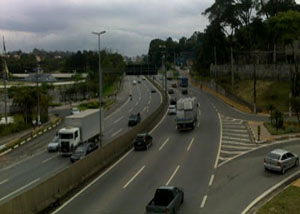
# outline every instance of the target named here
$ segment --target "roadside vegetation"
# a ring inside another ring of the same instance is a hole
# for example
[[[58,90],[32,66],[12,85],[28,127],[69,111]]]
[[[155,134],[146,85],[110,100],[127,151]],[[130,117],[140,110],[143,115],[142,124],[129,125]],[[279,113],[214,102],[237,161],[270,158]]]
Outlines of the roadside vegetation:
[[[291,185],[291,186],[284,190],[268,202],[258,210],[257,214],[298,214],[300,209],[300,201],[299,197],[300,193],[300,187],[295,186]]]

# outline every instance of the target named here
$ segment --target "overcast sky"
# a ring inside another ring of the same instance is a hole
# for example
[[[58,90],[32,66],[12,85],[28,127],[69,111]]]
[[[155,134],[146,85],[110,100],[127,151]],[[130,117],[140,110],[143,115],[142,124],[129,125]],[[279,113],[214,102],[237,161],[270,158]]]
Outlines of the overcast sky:
[[[155,38],[165,39],[170,36],[177,40],[183,36],[190,37],[194,31],[203,31],[208,23],[208,19],[200,14],[215,1],[213,0],[0,0],[0,35],[5,37],[7,51],[16,50],[22,50],[28,52],[35,48],[49,50],[68,50],[72,51],[81,50],[97,50],[97,37],[91,34],[92,31],[101,31],[106,29],[107,33],[101,36],[101,49],[104,48],[129,56],[139,55],[147,53],[150,41]],[[2,41],[0,47],[2,52]]]
[[[177,40],[183,36],[190,37],[194,31],[203,31],[208,23],[207,18],[201,15],[204,10],[212,5],[215,0],[0,0],[0,35],[5,37],[7,51],[16,50],[22,50],[28,52],[35,48],[49,50],[67,50],[71,51],[84,50],[97,50],[97,40],[96,36],[91,34],[92,31],[102,31],[106,29],[107,33],[101,36],[101,48],[105,48],[112,51],[116,51],[124,55],[130,56],[146,54],[151,40],[157,38],[165,39],[170,36]],[[0,54],[3,50],[2,41],[0,47]],[[300,0],[296,0],[299,4]]]

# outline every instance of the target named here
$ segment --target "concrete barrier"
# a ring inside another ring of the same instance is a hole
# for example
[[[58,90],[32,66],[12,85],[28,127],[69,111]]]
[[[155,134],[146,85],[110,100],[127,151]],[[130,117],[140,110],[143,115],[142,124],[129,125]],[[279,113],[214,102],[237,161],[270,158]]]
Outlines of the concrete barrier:
[[[75,188],[81,187],[87,180],[99,173],[118,159],[133,146],[133,141],[137,134],[141,132],[149,131],[157,124],[164,114],[167,109],[167,104],[164,98],[164,100],[160,106],[148,117],[137,126],[113,141],[103,146],[102,148],[95,151],[82,160],[75,163],[70,167],[60,172],[48,179],[39,183],[35,186],[0,205],[0,213],[28,214],[41,212],[54,204],[60,203],[61,199],[62,199]],[[153,81],[152,83],[157,86]]]

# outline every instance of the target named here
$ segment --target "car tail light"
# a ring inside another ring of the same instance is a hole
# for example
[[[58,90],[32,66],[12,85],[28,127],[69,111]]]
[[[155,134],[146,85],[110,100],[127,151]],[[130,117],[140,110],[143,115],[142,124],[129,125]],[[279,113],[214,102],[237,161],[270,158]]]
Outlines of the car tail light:
[[[281,164],[278,160],[277,165],[277,166],[281,166]]]
[[[166,208],[166,214],[169,214],[170,213],[169,210],[170,212],[169,208]]]

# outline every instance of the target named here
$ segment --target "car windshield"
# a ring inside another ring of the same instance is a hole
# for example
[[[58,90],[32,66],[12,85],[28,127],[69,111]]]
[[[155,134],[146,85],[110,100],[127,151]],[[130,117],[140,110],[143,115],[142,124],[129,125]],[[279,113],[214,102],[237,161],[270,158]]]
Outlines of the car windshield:
[[[84,147],[78,147],[75,152],[75,154],[84,154],[86,152],[86,148]]]
[[[279,160],[280,159],[280,155],[275,153],[272,153],[272,152],[268,154],[267,157],[272,159]]]
[[[129,119],[132,120],[136,120],[137,119],[137,115],[130,115]]]

